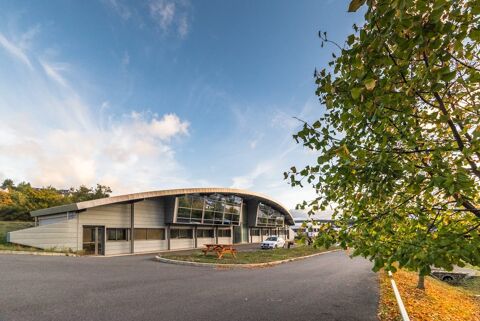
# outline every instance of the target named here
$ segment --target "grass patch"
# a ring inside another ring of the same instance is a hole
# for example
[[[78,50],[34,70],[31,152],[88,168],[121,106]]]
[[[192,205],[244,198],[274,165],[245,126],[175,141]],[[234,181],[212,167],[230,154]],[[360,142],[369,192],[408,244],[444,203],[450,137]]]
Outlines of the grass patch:
[[[325,248],[316,248],[304,246],[296,246],[296,247],[288,249],[281,248],[277,249],[242,252],[238,252],[236,260],[229,254],[225,254],[222,259],[217,259],[216,253],[210,252],[206,255],[200,250],[183,254],[174,253],[170,254],[166,253],[161,256],[168,259],[205,263],[226,264],[242,264],[265,263],[283,260],[291,258],[306,256],[327,251]]]
[[[478,274],[479,271],[480,272],[480,268],[479,266],[475,266],[470,264],[465,264],[465,268],[467,268],[478,271],[478,273],[477,271],[477,275],[480,274],[479,272]]]
[[[394,278],[407,311],[412,320],[460,321],[465,321],[480,320],[480,304],[470,293],[458,287],[456,287],[430,277],[426,277],[425,282],[426,291],[416,289],[416,286],[418,278],[416,273],[400,270],[394,274]],[[379,319],[383,321],[394,321],[401,320],[396,301],[391,286],[390,280],[385,272],[379,273],[380,281],[380,294]]]
[[[474,294],[475,295],[480,295],[480,276],[475,276],[477,277],[472,277],[467,279],[463,279],[458,285],[460,287]]]

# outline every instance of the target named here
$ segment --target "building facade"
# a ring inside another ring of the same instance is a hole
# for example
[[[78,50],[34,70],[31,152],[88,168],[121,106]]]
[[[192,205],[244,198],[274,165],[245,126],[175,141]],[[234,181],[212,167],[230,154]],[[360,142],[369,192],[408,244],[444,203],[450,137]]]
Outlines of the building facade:
[[[9,242],[45,249],[80,251],[92,255],[112,255],[198,248],[206,244],[235,244],[260,242],[270,235],[278,235],[288,239],[293,237],[292,231],[289,227],[294,224],[293,218],[287,209],[279,203],[265,195],[238,189],[216,188],[191,188],[130,194],[71,204],[34,211],[30,214],[36,219],[36,227],[10,232],[7,237]]]

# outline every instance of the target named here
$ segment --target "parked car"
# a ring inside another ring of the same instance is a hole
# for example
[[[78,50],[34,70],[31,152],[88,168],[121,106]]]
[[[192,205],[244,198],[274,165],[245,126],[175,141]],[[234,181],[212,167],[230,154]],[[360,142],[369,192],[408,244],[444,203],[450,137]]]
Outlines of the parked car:
[[[269,237],[261,243],[261,248],[264,249],[268,249],[279,248],[284,247],[285,243],[285,240],[281,237],[275,236],[271,236]]]

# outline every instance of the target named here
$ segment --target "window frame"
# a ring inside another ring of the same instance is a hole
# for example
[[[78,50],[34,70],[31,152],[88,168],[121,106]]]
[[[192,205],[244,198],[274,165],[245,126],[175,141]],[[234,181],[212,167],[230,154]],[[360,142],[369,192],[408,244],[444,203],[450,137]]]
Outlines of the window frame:
[[[130,228],[111,228],[107,227],[106,230],[106,241],[109,242],[127,242],[131,240],[130,233]],[[118,230],[124,230],[125,234],[125,238],[119,239],[118,236]],[[115,239],[110,239],[109,231],[114,231],[115,235]]]

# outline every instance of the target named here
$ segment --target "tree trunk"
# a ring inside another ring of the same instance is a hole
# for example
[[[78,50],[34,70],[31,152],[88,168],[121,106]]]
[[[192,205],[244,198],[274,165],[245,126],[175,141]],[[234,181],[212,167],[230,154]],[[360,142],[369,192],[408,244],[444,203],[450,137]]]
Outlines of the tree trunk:
[[[419,272],[418,276],[418,280],[417,289],[419,289],[424,290],[425,288],[424,279],[425,281],[425,276],[423,275]]]

